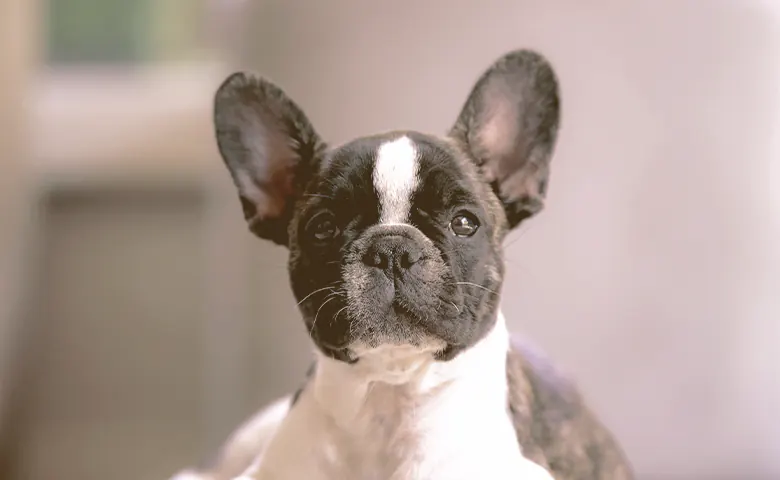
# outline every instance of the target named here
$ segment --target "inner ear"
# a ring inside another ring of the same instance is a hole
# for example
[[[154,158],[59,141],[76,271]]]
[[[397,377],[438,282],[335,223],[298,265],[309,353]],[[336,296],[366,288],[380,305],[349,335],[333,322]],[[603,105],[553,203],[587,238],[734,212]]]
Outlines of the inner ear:
[[[219,150],[237,188],[243,213],[251,231],[258,236],[283,245],[288,245],[288,228],[295,202],[318,165],[325,147],[304,113],[280,88],[265,79],[245,73],[235,73],[226,79],[216,92],[214,104],[214,123]]]
[[[543,207],[549,176],[549,165],[558,133],[560,110],[557,79],[551,66],[544,57],[533,51],[521,50],[506,54],[487,69],[475,84],[450,133],[466,150],[478,165],[485,180],[491,184],[504,206],[509,226],[513,228],[523,220],[538,213]]]

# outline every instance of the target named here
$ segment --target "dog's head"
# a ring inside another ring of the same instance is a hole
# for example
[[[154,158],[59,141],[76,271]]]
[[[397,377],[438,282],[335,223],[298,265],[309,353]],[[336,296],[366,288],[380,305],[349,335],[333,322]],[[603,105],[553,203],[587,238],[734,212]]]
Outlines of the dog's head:
[[[215,96],[215,125],[219,149],[237,187],[245,216],[252,233],[289,248],[289,270],[292,287],[312,340],[324,354],[351,363],[372,350],[393,346],[431,354],[444,362],[478,342],[495,323],[503,275],[502,242],[506,232],[542,209],[559,121],[558,87],[552,67],[538,54],[528,51],[515,51],[499,59],[479,78],[452,129],[444,137],[403,130],[359,138],[337,148],[327,148],[299,107],[271,82],[243,73],[232,74],[221,86]]]

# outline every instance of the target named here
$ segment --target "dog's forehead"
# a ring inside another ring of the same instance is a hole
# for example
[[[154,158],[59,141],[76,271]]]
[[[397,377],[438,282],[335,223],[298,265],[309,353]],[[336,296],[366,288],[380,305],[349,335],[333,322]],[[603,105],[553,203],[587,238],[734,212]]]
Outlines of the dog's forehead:
[[[421,210],[428,212],[443,212],[456,204],[479,204],[480,190],[473,164],[466,155],[452,140],[412,131],[396,131],[356,139],[329,152],[324,161],[318,179],[309,191],[313,197],[326,197],[336,202],[333,206],[344,211],[365,213],[379,223],[390,224],[409,223],[412,214]]]
[[[429,188],[436,179],[431,177],[433,173],[443,174],[450,180],[462,178],[464,181],[471,176],[464,168],[464,154],[448,139],[412,131],[397,131],[358,138],[331,151],[323,165],[322,177],[327,178],[333,187],[340,187],[352,189],[371,189],[383,201],[383,196],[391,203],[404,197],[410,197],[423,188]]]
[[[421,168],[425,170],[435,165],[440,167],[450,163],[455,169],[458,162],[456,157],[460,154],[447,139],[414,131],[394,131],[385,133],[357,138],[333,150],[327,163],[331,166],[338,168],[348,167],[360,159],[373,163],[385,154],[385,159],[393,157],[402,161],[413,153]]]

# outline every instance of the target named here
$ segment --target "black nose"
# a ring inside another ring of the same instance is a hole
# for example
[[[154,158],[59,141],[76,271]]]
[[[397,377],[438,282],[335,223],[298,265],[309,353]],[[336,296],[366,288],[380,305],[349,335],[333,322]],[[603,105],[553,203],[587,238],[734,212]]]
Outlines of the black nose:
[[[402,235],[385,235],[376,239],[368,249],[363,259],[364,263],[369,266],[384,270],[390,270],[401,271],[409,269],[410,267],[421,260],[422,256],[422,248],[413,240]]]

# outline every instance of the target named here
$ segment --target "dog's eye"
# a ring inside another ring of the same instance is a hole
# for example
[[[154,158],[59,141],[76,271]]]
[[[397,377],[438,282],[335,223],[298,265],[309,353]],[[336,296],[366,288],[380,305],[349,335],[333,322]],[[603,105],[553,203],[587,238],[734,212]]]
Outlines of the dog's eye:
[[[467,213],[460,213],[453,218],[450,223],[450,228],[455,235],[461,237],[469,237],[473,235],[479,227],[479,223],[475,217]]]
[[[324,242],[334,238],[341,232],[336,224],[334,216],[330,212],[325,212],[316,216],[309,222],[308,229],[312,237],[319,242]]]

